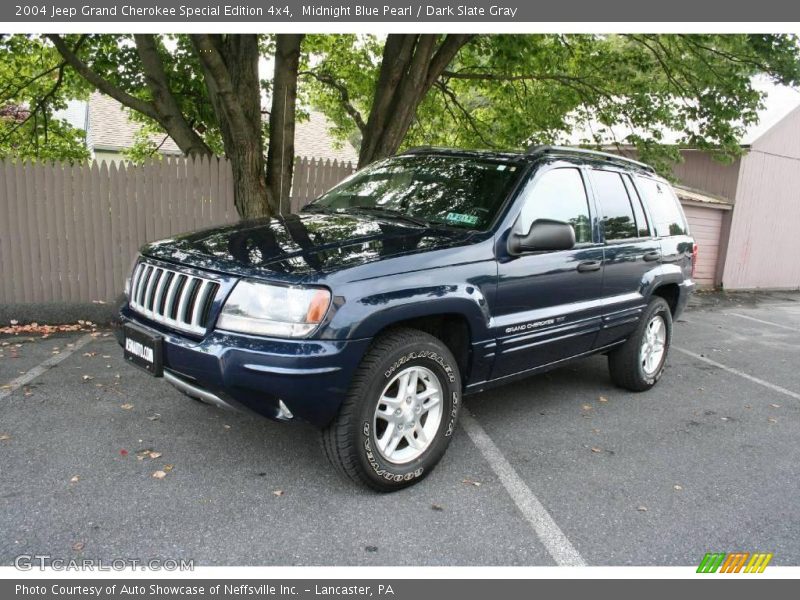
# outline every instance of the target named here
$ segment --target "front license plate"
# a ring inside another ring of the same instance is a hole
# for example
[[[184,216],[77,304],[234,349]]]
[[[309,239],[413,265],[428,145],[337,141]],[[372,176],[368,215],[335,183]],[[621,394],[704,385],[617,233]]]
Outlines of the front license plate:
[[[126,360],[154,376],[159,377],[163,376],[162,347],[163,341],[160,335],[153,334],[132,325],[124,325],[124,356]]]

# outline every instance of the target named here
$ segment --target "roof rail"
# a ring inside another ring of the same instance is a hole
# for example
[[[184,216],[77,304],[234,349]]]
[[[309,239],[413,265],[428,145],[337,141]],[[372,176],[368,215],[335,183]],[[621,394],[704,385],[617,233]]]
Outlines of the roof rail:
[[[437,147],[428,145],[421,145],[417,146],[411,147],[401,152],[398,152],[398,154],[413,154],[432,151],[433,150],[442,149]]]
[[[526,155],[556,154],[573,154],[591,156],[611,162],[621,162],[635,165],[644,170],[655,173],[655,169],[651,166],[645,163],[619,155],[605,152],[579,148],[561,146],[545,145],[531,145],[525,152]]]

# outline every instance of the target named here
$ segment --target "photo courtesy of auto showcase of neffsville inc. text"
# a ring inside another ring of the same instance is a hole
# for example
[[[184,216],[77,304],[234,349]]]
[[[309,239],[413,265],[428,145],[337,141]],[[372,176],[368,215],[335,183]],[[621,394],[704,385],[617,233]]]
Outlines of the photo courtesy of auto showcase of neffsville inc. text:
[[[144,0],[87,4],[65,1],[0,8],[7,33],[0,34],[0,588],[15,598],[298,597],[360,598],[529,597],[531,593],[693,594],[710,580],[734,595],[800,578],[800,195],[800,26],[768,0],[761,15],[732,6],[731,23],[697,22],[681,0],[668,24],[649,19],[642,6],[620,23],[574,21],[621,17],[626,0],[615,0],[606,18],[589,6],[585,18],[551,6],[541,19],[515,4],[388,3],[383,9],[328,4],[163,6]]]

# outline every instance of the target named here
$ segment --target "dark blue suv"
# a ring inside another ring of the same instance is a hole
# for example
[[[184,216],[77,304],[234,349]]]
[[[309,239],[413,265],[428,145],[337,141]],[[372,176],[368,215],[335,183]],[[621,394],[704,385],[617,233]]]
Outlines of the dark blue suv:
[[[321,428],[325,454],[347,477],[381,491],[392,491],[417,482],[431,471],[444,454],[457,423],[462,397],[596,353],[607,354],[612,381],[631,391],[649,390],[661,377],[671,339],[673,319],[681,312],[695,286],[691,278],[697,250],[672,187],[645,165],[608,154],[552,147],[536,147],[523,154],[417,149],[363,168],[294,215],[253,221],[183,235],[144,246],[130,277],[118,335],[127,359],[196,398],[219,405],[235,405],[281,421],[303,420]]]

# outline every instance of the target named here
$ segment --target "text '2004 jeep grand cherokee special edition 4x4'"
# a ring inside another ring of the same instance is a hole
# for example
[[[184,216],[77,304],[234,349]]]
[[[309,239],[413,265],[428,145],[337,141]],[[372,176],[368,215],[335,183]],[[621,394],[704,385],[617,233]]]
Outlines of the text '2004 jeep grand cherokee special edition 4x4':
[[[144,246],[126,288],[119,335],[128,359],[193,396],[212,403],[239,405],[276,420],[299,419],[321,427],[326,455],[346,476],[380,491],[390,491],[412,484],[428,474],[445,453],[457,421],[463,393],[477,392],[594,353],[607,353],[612,380],[628,390],[643,391],[656,384],[663,371],[675,317],[682,311],[694,286],[691,277],[697,251],[672,188],[646,165],[602,153],[538,146],[523,154],[418,149],[374,164],[358,172],[304,208],[299,215],[260,220],[183,235]]]

